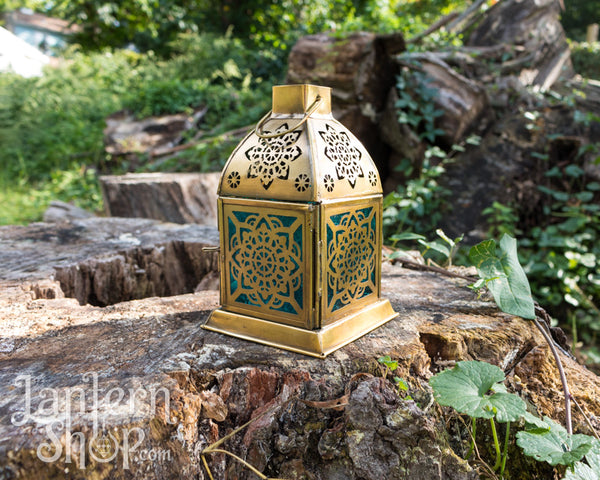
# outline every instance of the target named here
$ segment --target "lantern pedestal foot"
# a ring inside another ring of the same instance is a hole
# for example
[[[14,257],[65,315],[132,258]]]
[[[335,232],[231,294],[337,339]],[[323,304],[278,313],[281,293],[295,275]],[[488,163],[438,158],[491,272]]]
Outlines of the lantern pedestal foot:
[[[333,323],[316,330],[309,330],[219,309],[215,310],[202,328],[212,331],[255,342],[303,354],[322,358],[384,324],[398,315],[393,309],[389,301],[384,299],[376,302]]]

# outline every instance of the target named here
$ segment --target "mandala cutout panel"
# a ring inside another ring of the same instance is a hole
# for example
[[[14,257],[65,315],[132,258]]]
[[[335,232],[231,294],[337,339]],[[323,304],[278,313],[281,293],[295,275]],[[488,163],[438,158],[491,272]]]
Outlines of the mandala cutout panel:
[[[325,155],[329,160],[335,164],[335,168],[338,180],[347,179],[351,187],[354,188],[358,177],[365,177],[360,163],[361,157],[361,151],[351,144],[351,141],[347,133],[337,131],[327,123],[325,131],[319,131],[320,135],[326,143]]]
[[[247,174],[248,178],[259,178],[261,183],[265,190],[269,188],[274,179],[288,180],[290,163],[297,159],[302,153],[300,147],[295,145],[301,135],[302,131],[292,131],[277,137],[271,138],[259,138],[259,143],[245,151],[245,155],[251,163]],[[288,124],[284,123],[274,131],[278,133],[288,130]],[[264,134],[273,134],[269,131],[264,131]]]
[[[364,208],[356,208],[346,212],[330,215],[327,219],[326,225],[327,237],[327,264],[326,268],[327,286],[327,311],[333,312],[353,302],[376,292],[377,228],[376,208],[372,206]]]
[[[302,271],[303,253],[303,226],[302,217],[240,211],[233,210],[227,215],[229,259],[226,266],[230,280],[229,293],[233,301],[249,306],[264,308],[296,315],[301,315],[303,308],[303,275]]]

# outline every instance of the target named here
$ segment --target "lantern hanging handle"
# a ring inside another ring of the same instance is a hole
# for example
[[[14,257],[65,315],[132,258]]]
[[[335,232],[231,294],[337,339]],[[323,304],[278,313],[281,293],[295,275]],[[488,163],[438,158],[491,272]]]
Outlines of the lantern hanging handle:
[[[300,122],[294,126],[283,131],[270,134],[266,134],[261,131],[264,124],[270,116],[272,114],[272,110],[267,113],[259,122],[256,126],[254,132],[257,136],[261,138],[268,139],[282,136],[291,132],[302,126],[317,109],[321,102],[322,98],[320,95],[317,95],[315,99],[306,112],[304,116]]]

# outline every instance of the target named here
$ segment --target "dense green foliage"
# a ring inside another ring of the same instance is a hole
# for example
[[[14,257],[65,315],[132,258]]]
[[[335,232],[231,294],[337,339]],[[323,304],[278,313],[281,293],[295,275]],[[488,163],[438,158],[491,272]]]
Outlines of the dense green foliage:
[[[561,22],[568,34],[569,38],[579,41],[585,41],[586,30],[587,26],[593,23],[600,23],[600,2],[597,0],[564,0],[564,5],[565,9],[561,14]]]
[[[467,458],[472,454],[476,444],[481,444],[477,451],[486,451],[486,446],[481,439],[477,439],[477,419],[490,419],[493,444],[488,450],[495,450],[496,454],[495,464],[486,465],[488,472],[498,472],[489,478],[515,478],[516,472],[511,472],[508,448],[510,441],[510,423],[518,421],[524,424],[524,429],[516,432],[516,444],[521,448],[522,453],[541,462],[546,462],[553,466],[561,465],[568,466],[567,474],[563,479],[592,480],[599,478],[592,470],[598,467],[600,460],[600,441],[591,436],[582,434],[569,434],[566,429],[548,417],[541,419],[528,412],[525,402],[516,394],[508,392],[504,384],[505,376],[503,371],[497,366],[477,361],[460,361],[452,368],[438,373],[429,380],[435,399],[440,405],[452,407],[459,413],[466,415],[472,419],[470,429],[471,445]],[[506,423],[504,448],[502,449],[497,435],[495,422]],[[483,462],[482,458],[478,455],[478,461]]]
[[[585,78],[600,79],[600,42],[590,43],[573,43],[570,44],[571,50],[571,57],[575,71]]]
[[[191,111],[195,107],[204,106],[208,109],[201,128],[216,135],[229,129],[255,122],[268,107],[271,82],[276,83],[278,79],[273,72],[266,83],[261,73],[274,70],[275,57],[268,51],[249,50],[236,37],[205,34],[183,36],[173,45],[179,54],[170,60],[159,60],[152,54],[138,54],[128,51],[107,52],[88,55],[75,51],[67,53],[67,61],[58,68],[49,69],[43,77],[26,79],[16,75],[0,74],[0,138],[3,148],[0,152],[0,186],[19,208],[4,209],[2,223],[35,220],[53,197],[94,209],[101,207],[98,187],[93,174],[98,171],[119,172],[131,166],[105,154],[103,140],[106,116],[125,108],[141,117],[156,114]],[[174,170],[213,170],[221,166],[233,146],[217,138],[188,152],[186,157],[162,166]],[[27,184],[34,187],[29,193]]]
[[[171,53],[170,43],[181,33],[211,33],[222,35],[232,28],[235,37],[247,39],[259,46],[271,45],[278,51],[288,51],[299,36],[329,30],[345,31],[365,29],[384,31],[397,30],[403,28],[421,28],[449,9],[464,4],[465,0],[430,0],[415,2],[395,0],[226,0],[221,2],[181,0],[146,1],[128,0],[117,2],[102,0],[59,0],[51,4],[50,13],[67,19],[81,26],[81,32],[73,39],[87,49],[123,47],[132,44],[142,51],[153,50],[161,55]],[[29,1],[42,7],[44,2]]]

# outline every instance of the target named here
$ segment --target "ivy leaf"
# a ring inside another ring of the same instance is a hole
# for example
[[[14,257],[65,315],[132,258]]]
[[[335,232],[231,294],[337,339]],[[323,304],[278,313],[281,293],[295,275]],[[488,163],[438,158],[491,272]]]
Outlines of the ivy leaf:
[[[539,461],[544,461],[554,466],[558,464],[567,465],[572,465],[583,458],[590,450],[592,446],[593,439],[586,435],[579,434],[569,435],[563,427],[549,418],[545,416],[543,422],[549,426],[548,430],[537,428],[533,430],[521,431],[517,433],[517,443],[522,449],[525,454],[534,458]]]
[[[501,369],[496,366],[484,362],[472,361],[457,362],[455,368],[439,372],[428,381],[433,389],[436,401],[441,405],[450,406],[459,412],[478,418],[490,418],[495,417],[500,422],[516,421],[526,413],[526,405],[517,395],[506,392],[501,383],[504,379],[504,374]]]
[[[500,257],[497,253],[495,240],[488,240],[472,247],[469,252],[469,258],[477,270],[480,277],[484,279],[498,306],[502,311],[528,319],[535,319],[534,305],[528,280],[518,260],[516,245],[516,240],[505,233],[500,242]]]

